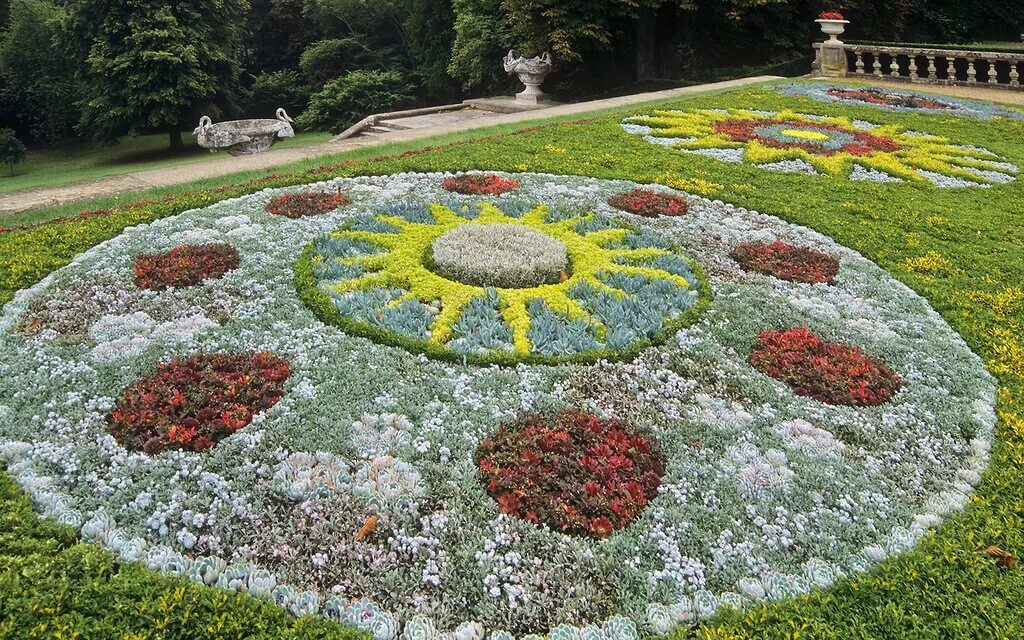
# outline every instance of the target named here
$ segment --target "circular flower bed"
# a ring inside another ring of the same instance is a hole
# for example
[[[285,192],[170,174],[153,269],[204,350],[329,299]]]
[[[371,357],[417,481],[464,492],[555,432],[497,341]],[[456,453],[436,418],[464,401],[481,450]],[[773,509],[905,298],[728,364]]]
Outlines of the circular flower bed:
[[[567,410],[551,417],[527,416],[500,428],[498,432],[482,441],[475,452],[481,482],[503,512],[536,524],[543,524],[562,532],[604,538],[633,522],[657,494],[664,468],[664,459],[654,438],[619,421],[603,420],[594,415]]]
[[[535,287],[544,284],[554,284],[566,279],[569,264],[566,246],[558,240],[525,226],[517,224],[491,224],[487,225],[464,225],[446,233],[433,242],[431,246],[433,263],[436,271],[449,279],[484,287],[509,288]]]
[[[773,276],[780,279],[811,284],[818,283],[831,284],[838,273],[840,265],[837,259],[827,254],[810,249],[798,247],[777,241],[769,244],[759,242],[738,244],[730,254],[743,269]]]
[[[723,603],[738,608],[810,592],[906,550],[966,503],[986,466],[995,423],[995,381],[965,343],[923,299],[877,266],[820,234],[753,211],[690,195],[688,215],[615,222],[624,217],[607,202],[641,184],[570,176],[516,174],[521,191],[490,200],[455,196],[441,188],[442,173],[341,178],[307,186],[310,191],[350,193],[350,206],[286,224],[266,214],[263,192],[128,229],[114,241],[98,245],[13,299],[0,314],[0,461],[42,514],[111,549],[119,558],[200,583],[268,598],[298,615],[315,614],[353,624],[383,640],[456,633],[464,640],[545,634],[552,638],[631,640],[711,618]],[[837,406],[798,396],[751,366],[747,355],[765,328],[802,326],[858,345],[906,376],[884,407]],[[428,257],[436,239],[464,225],[519,224],[562,242],[571,261],[567,281],[518,290],[468,285],[431,272]],[[142,291],[133,286],[132,259],[151,248],[201,242],[231,242],[243,258],[232,277],[191,288]],[[740,243],[779,237],[839,258],[844,275],[827,288],[744,274],[728,253]],[[557,459],[598,478],[588,489],[542,468],[557,451],[526,447],[524,414],[536,415],[533,436],[575,431],[560,412],[575,410],[601,416],[601,436]],[[291,376],[269,355],[264,369],[243,363],[222,375],[207,366],[184,367],[178,380],[203,378],[203,384],[134,382],[163,362],[190,354],[257,354],[287,354]],[[628,489],[616,428],[657,447],[662,464],[657,494]],[[504,432],[508,461],[491,469],[531,470],[533,493],[501,485],[506,511],[487,490],[478,450]],[[111,435],[111,408],[146,428],[122,428],[125,446]],[[223,443],[200,453],[189,448],[238,427],[248,414],[252,421]],[[572,509],[562,509],[543,479],[562,483]],[[524,507],[536,498],[549,510],[539,527]],[[208,431],[188,432],[205,406]],[[575,508],[589,520],[563,531]],[[696,314],[709,289],[716,291],[706,313]],[[639,338],[660,325],[662,341]],[[140,454],[150,441],[163,455]],[[595,360],[594,346],[615,358]],[[117,401],[129,386],[133,402]]]
[[[906,181],[927,182],[943,188],[973,187],[1012,182],[1020,172],[1020,168],[980,146],[954,144],[942,137],[907,130],[896,124],[879,125],[863,120],[794,112],[731,109],[727,110],[655,111],[650,115],[633,116],[622,121],[623,130],[658,145],[668,146],[682,153],[702,155],[727,163],[749,163],[766,170],[814,175],[847,175],[851,180],[887,183]]]
[[[136,257],[133,268],[137,287],[144,289],[164,289],[170,287],[178,288],[192,286],[207,280],[216,279],[238,268],[240,259],[238,252],[232,245],[222,243],[201,245],[182,245],[166,252],[141,254]]]
[[[248,354],[203,354],[184,359],[176,359],[159,366],[154,374],[139,381],[123,391],[108,419],[110,433],[126,448],[153,454],[169,449],[204,451],[211,448],[220,440],[247,426],[256,414],[275,405],[282,398],[284,382],[291,376],[289,363],[267,352]]]
[[[644,347],[664,340],[675,330],[692,322],[702,307],[707,293],[691,264],[671,240],[650,231],[641,231],[577,209],[555,211],[544,205],[526,208],[512,202],[459,208],[458,212],[440,204],[421,208],[397,207],[383,214],[361,218],[312,243],[296,267],[301,296],[323,321],[373,339],[442,358],[500,363],[578,361],[631,356]]]
[[[350,199],[343,193],[307,192],[281,195],[272,199],[266,207],[266,211],[271,214],[294,219],[320,215],[350,204]]]
[[[609,200],[609,204],[618,209],[646,217],[671,216],[677,216],[685,214],[688,210],[685,198],[681,196],[647,189],[637,189],[628,193],[615,196]]]
[[[483,174],[468,174],[447,178],[442,183],[442,187],[447,191],[467,195],[487,195],[496,196],[519,188],[521,184],[518,180],[502,177],[495,174],[487,173]]]
[[[781,331],[770,331],[761,334],[749,358],[751,365],[766,375],[786,383],[797,395],[809,397],[828,404],[864,407],[881,405],[889,402],[902,386],[901,378],[885,364],[864,353],[861,349],[846,344],[826,342],[805,327],[799,327]]]

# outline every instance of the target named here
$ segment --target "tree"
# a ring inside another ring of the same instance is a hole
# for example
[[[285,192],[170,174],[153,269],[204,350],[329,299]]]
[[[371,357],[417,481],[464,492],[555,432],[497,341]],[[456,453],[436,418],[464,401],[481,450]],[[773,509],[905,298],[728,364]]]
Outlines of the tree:
[[[14,0],[11,6],[11,22],[8,30],[0,38],[0,78],[3,86],[0,90],[0,101],[4,115],[2,126],[10,126],[30,141],[47,143],[56,142],[74,135],[74,128],[80,118],[80,113],[75,105],[79,98],[80,88],[75,80],[68,61],[54,46],[62,14],[61,9],[51,0]]]
[[[327,83],[322,90],[311,98],[308,110],[298,118],[298,124],[307,130],[325,130],[340,132],[367,116],[375,113],[384,112],[406,104],[411,100],[411,92],[399,71],[356,70]]]
[[[156,3],[149,0],[68,0],[63,34],[68,49],[81,64],[78,71],[83,87],[81,130],[103,140],[112,141],[123,135],[155,130],[167,132],[172,150],[182,148],[181,129],[197,119],[201,111],[215,117],[232,104],[238,85],[241,49],[240,35],[249,6],[248,0],[181,0],[171,3]]]
[[[14,131],[10,129],[0,129],[0,161],[9,165],[11,175],[14,176],[14,166],[24,160],[26,152],[25,146],[21,142],[15,135]]]

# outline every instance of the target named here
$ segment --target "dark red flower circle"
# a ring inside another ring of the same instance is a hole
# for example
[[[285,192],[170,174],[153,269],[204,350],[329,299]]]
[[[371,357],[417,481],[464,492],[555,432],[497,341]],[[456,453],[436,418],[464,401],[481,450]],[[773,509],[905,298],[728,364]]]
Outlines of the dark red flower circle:
[[[765,146],[786,149],[801,149],[815,155],[829,156],[842,152],[857,156],[864,156],[879,152],[893,152],[905,149],[903,145],[888,137],[878,136],[862,131],[850,130],[836,125],[792,120],[768,119],[731,119],[714,122],[712,126],[715,131],[728,137],[735,142],[747,142],[756,141]],[[770,129],[786,128],[818,133],[828,137],[829,143],[810,140],[781,139],[769,134]]]
[[[659,445],[653,436],[617,420],[605,420],[587,413],[571,410],[548,416],[528,415],[502,427],[479,444],[475,456],[480,477],[486,489],[504,513],[566,533],[604,538],[635,520],[657,494],[665,464]]]
[[[688,206],[684,197],[677,195],[639,188],[631,192],[613,197],[609,200],[609,204],[618,209],[646,217],[671,216],[677,216],[684,215],[688,210]]]
[[[783,331],[770,331],[761,334],[749,358],[750,364],[759,371],[786,384],[798,395],[811,398],[827,404],[864,407],[881,405],[889,401],[902,386],[901,378],[885,364],[871,357],[858,348],[847,344],[826,342],[804,326]]]
[[[169,449],[204,451],[214,446],[218,441],[247,426],[256,414],[275,405],[282,398],[284,382],[292,375],[287,361],[267,352],[237,354],[218,353],[197,355],[186,359],[176,359],[159,366],[155,372],[124,390],[107,419],[109,431],[125,448],[153,453]]]
[[[467,195],[500,195],[520,187],[521,183],[514,179],[507,179],[494,174],[468,174],[447,178],[442,182],[442,186],[446,191]]]
[[[839,270],[839,261],[833,256],[807,248],[803,248],[776,241],[770,244],[757,242],[751,243],[739,243],[730,254],[744,270],[770,275],[788,281],[807,283],[832,283]]]
[[[295,219],[323,214],[347,205],[351,202],[347,196],[341,193],[305,192],[306,193],[287,194],[276,197],[266,206],[266,211],[271,214]]]
[[[206,280],[216,279],[237,268],[241,262],[236,248],[224,243],[201,245],[181,245],[169,251],[137,255],[133,267],[136,285],[144,289],[163,289],[169,287],[184,287],[196,285]]]

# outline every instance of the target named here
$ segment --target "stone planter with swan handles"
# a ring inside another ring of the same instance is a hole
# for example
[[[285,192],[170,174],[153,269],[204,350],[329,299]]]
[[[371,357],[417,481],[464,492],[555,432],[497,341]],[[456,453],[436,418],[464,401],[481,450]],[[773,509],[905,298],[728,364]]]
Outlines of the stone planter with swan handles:
[[[207,116],[203,116],[194,132],[200,146],[214,152],[224,150],[234,156],[255,154],[268,151],[279,139],[294,137],[293,121],[282,107],[276,111],[276,119],[254,119],[230,121],[215,123]]]

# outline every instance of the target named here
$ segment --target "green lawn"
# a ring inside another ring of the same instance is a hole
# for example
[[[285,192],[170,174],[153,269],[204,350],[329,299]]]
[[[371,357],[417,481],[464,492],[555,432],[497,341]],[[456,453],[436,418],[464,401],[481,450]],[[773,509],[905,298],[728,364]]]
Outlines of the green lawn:
[[[186,148],[175,153],[169,149],[167,135],[147,135],[124,139],[114,146],[103,146],[93,142],[79,142],[55,147],[30,149],[24,162],[15,166],[13,177],[6,171],[0,171],[0,194],[13,193],[29,189],[57,186],[127,173],[202,161],[219,156],[197,146],[194,135],[186,134],[184,138]],[[330,140],[332,134],[324,132],[302,133],[275,146],[279,149],[306,145]]]
[[[309,165],[290,167],[292,173],[219,190],[183,194],[183,187],[165,202],[0,234],[0,302],[71,260],[79,251],[118,234],[124,227],[269,187],[310,182],[327,175],[385,174],[394,172],[483,169],[542,172],[657,182],[772,214],[813,228],[858,251],[927,298],[983,359],[1000,381],[998,440],[989,469],[966,510],[953,516],[910,551],[887,561],[873,571],[804,597],[720,615],[708,625],[678,631],[677,637],[707,640],[804,639],[1009,640],[1024,637],[1024,569],[1021,564],[1005,567],[984,551],[994,545],[1017,556],[1024,552],[1024,256],[1024,178],[988,189],[940,189],[925,185],[890,185],[763,171],[744,164],[725,164],[706,157],[681,154],[622,133],[619,115],[604,114],[585,121],[562,122],[518,132],[502,131],[417,143],[439,147],[375,160],[366,151],[346,157],[353,162],[319,174]],[[108,552],[77,542],[72,532],[33,515],[9,478],[0,475],[0,638],[154,638],[343,637],[347,632],[326,624],[291,620],[267,603],[154,574],[134,565],[117,567]],[[866,107],[837,107],[756,88],[677,101],[684,108],[790,109],[901,124],[947,137],[956,143],[982,145],[1024,167],[1024,122],[965,120],[945,116],[893,114]],[[36,214],[36,219],[70,212],[67,208]],[[220,179],[200,185],[208,189],[226,184]],[[388,153],[406,152],[408,147],[390,147]]]

